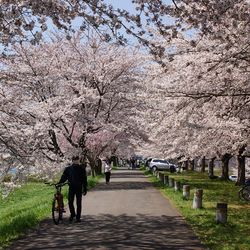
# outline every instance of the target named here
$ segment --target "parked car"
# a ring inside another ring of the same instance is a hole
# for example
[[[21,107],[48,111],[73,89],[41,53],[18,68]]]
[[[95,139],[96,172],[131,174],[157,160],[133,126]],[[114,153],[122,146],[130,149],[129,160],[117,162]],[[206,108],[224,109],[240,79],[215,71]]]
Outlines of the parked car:
[[[147,158],[146,157],[145,164],[146,169],[149,169],[150,168],[149,165],[151,161],[153,158],[151,157]]]
[[[229,180],[234,181],[236,182],[237,180],[237,176],[235,175],[230,175],[229,178]]]
[[[162,159],[157,159],[156,158],[152,159],[149,163],[149,166],[152,171],[161,170],[169,170],[171,172],[176,172],[177,166],[174,164],[173,164],[166,160]]]

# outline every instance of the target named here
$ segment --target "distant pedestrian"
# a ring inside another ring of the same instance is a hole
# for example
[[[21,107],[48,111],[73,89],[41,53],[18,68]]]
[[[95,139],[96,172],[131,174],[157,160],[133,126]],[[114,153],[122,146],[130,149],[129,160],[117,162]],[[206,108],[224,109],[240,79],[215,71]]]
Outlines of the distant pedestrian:
[[[103,161],[104,165],[104,169],[106,184],[109,184],[110,180],[111,172],[112,168],[110,163],[108,159],[104,159]]]
[[[131,168],[134,169],[136,168],[136,160],[133,158],[130,159],[131,164]]]

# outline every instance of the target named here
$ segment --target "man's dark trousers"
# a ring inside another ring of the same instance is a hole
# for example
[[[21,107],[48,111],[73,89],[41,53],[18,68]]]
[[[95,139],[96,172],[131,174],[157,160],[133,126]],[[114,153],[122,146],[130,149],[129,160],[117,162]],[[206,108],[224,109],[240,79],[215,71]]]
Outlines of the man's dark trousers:
[[[71,213],[71,217],[75,217],[76,215],[76,219],[80,219],[81,215],[82,203],[82,190],[81,188],[69,187],[68,199],[70,212]],[[74,203],[74,199],[75,195],[76,197],[77,213],[75,213]]]

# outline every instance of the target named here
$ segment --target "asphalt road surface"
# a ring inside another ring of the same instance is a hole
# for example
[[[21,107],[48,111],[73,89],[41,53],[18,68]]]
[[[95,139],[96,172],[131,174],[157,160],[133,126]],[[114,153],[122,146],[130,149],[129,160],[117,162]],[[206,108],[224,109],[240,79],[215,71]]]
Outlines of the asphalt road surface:
[[[96,249],[100,250],[113,249],[121,250],[126,249],[136,250],[140,249],[147,250],[151,249],[188,250],[203,250],[205,249],[175,208],[169,202],[148,180],[139,170],[130,170],[123,169],[112,172],[110,185],[103,182],[99,184],[84,197],[83,202],[82,222],[78,223],[69,223],[68,219],[69,215],[67,211],[63,223],[57,226],[55,226],[50,218],[42,222],[38,228],[32,231],[25,236],[15,241],[9,248],[15,250],[37,249],[41,250],[56,249],[85,249],[89,250]]]

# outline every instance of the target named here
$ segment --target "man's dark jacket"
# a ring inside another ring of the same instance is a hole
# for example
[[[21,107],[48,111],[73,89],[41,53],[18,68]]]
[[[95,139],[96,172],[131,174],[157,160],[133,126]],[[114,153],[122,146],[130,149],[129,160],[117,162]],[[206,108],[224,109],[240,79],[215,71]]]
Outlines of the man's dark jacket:
[[[69,187],[75,190],[82,191],[86,191],[87,189],[87,178],[85,166],[76,164],[69,165],[71,166],[66,167],[63,173],[59,182],[59,183],[63,183],[67,181],[69,182]]]

